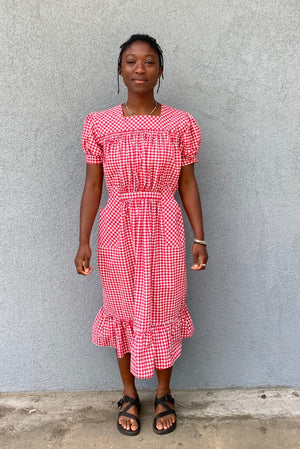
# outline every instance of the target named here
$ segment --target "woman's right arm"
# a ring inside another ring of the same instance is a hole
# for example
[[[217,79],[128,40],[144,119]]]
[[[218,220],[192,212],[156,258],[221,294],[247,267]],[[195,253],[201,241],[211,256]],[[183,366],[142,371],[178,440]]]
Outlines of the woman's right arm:
[[[91,251],[89,241],[92,228],[99,206],[102,194],[103,176],[103,164],[86,164],[86,179],[81,202],[80,213],[80,224],[79,247],[74,261],[78,274],[87,275],[91,273],[92,268],[90,265]]]

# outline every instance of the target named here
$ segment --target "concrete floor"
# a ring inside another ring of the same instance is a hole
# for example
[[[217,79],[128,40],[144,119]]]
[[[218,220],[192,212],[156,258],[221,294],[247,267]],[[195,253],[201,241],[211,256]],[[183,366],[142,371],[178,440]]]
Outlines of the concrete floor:
[[[152,432],[153,406],[154,393],[149,391],[140,391],[142,406],[141,420],[142,430],[137,437],[125,437],[116,430],[117,402],[121,396],[121,392],[82,392],[4,393],[0,394],[0,449],[114,449],[118,448],[165,449],[188,448],[207,449],[300,449],[300,389],[288,388],[273,388],[271,389],[244,389],[172,391],[176,401],[177,419],[178,425],[176,431],[168,435],[160,436]]]

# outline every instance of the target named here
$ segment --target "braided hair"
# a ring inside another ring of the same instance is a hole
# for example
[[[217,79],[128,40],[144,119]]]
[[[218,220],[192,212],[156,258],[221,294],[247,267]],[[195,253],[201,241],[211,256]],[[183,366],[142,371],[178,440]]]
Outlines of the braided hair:
[[[118,60],[117,76],[118,84],[118,94],[120,90],[119,81],[119,73],[121,66],[123,52],[133,43],[137,41],[141,41],[146,42],[154,49],[157,54],[159,58],[159,66],[161,67],[162,71],[162,78],[164,78],[163,75],[164,62],[163,57],[163,52],[161,48],[157,42],[154,38],[146,34],[133,34],[129,39],[120,46],[121,49]],[[158,92],[160,85],[160,77],[159,79],[157,91]]]

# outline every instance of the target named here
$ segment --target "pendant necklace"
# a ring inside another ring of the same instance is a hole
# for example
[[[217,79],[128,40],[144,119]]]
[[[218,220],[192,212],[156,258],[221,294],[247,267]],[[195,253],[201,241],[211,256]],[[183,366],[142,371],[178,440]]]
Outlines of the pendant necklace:
[[[125,104],[124,102],[124,105],[126,109],[131,115],[135,116],[139,115],[135,113],[130,110],[127,105],[127,101]],[[159,103],[155,102],[155,105],[151,112],[148,114],[144,114],[147,115],[152,115],[156,108],[157,108],[158,104]],[[142,115],[144,115],[143,113]]]

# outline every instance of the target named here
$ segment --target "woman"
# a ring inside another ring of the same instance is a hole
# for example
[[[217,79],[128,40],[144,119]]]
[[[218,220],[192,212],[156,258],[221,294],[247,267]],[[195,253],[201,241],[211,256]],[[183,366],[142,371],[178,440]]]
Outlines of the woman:
[[[78,274],[89,275],[92,269],[90,265],[91,251],[89,243],[90,234],[100,201],[104,173],[109,195],[108,203],[99,213],[98,264],[103,290],[103,304],[94,322],[92,340],[96,345],[116,347],[119,368],[124,387],[124,396],[119,402],[120,411],[117,423],[119,431],[127,435],[137,435],[140,429],[139,415],[140,404],[135,385],[135,378],[150,378],[156,370],[158,385],[156,393],[153,429],[158,434],[170,433],[176,426],[176,414],[170,390],[171,368],[181,352],[181,340],[192,335],[193,325],[185,303],[186,290],[185,247],[183,222],[180,208],[174,198],[174,192],[178,189],[194,233],[195,238],[192,246],[193,270],[204,270],[208,259],[205,243],[200,199],[193,168],[200,143],[200,131],[191,114],[155,102],[154,89],[163,74],[163,54],[156,40],[147,35],[134,35],[122,45],[118,63],[118,73],[123,79],[128,91],[127,101],[108,110],[89,114],[85,121],[82,140],[83,148],[86,154],[86,180],[81,203],[80,224],[80,242],[75,262]]]

